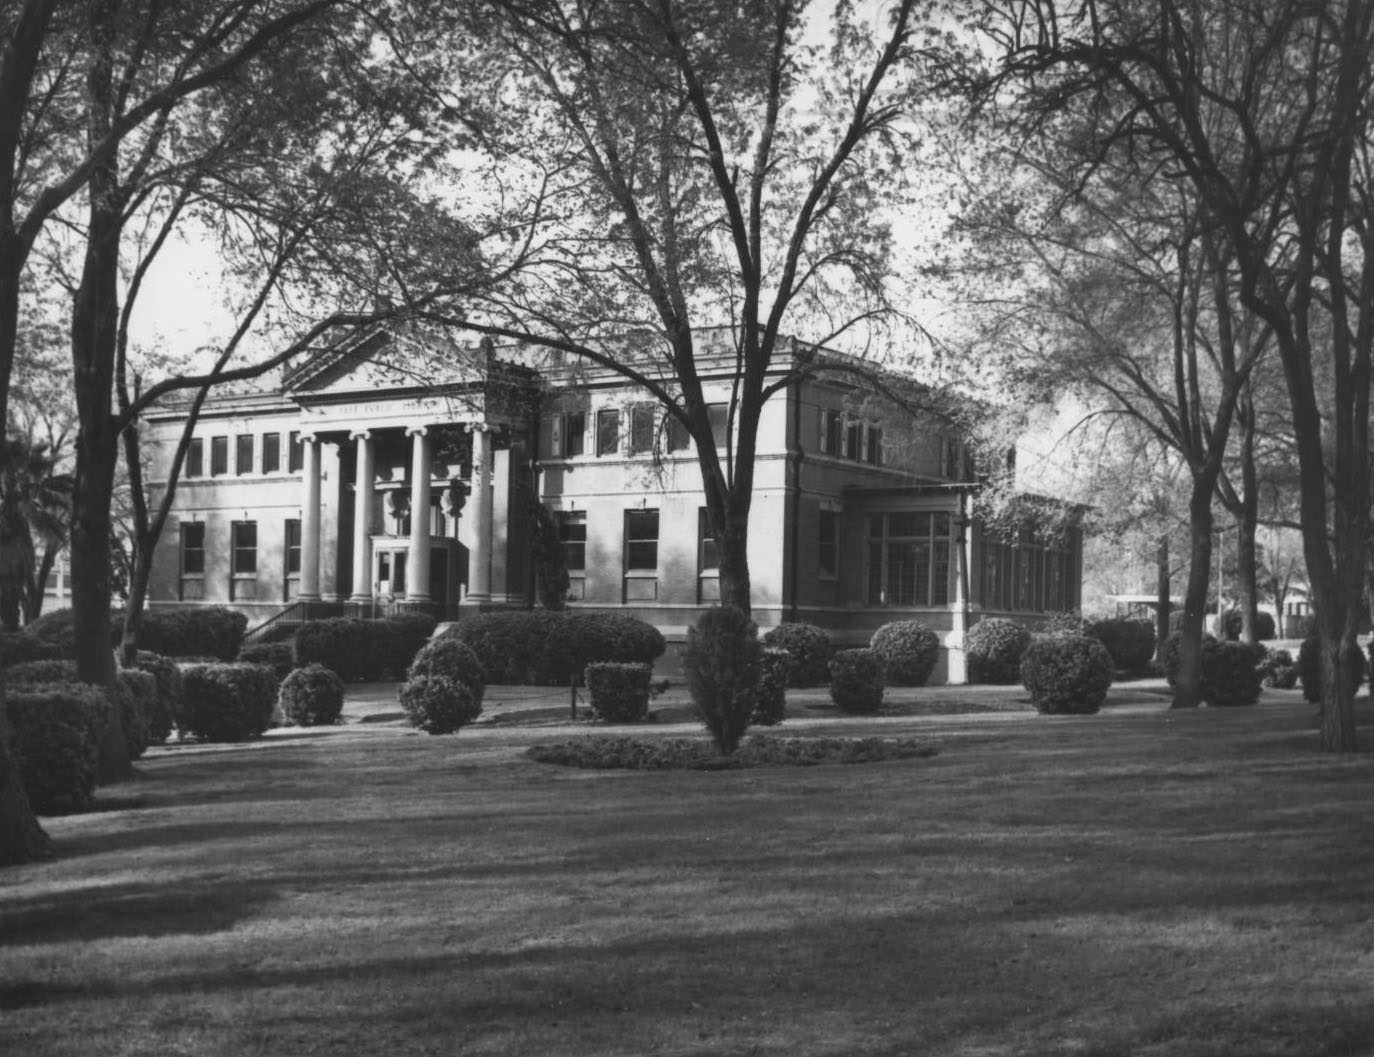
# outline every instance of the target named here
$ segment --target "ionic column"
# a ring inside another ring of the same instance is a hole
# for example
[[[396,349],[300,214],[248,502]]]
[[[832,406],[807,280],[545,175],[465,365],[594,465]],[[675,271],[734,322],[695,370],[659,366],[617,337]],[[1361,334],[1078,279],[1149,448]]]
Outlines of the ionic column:
[[[471,550],[467,599],[475,603],[491,601],[492,509],[491,495],[492,459],[491,437],[485,426],[474,426],[472,436],[472,489],[467,508],[472,519],[473,529],[473,545]]]
[[[349,601],[355,603],[370,603],[373,598],[371,575],[371,513],[374,495],[374,445],[371,431],[362,430],[351,434],[356,446],[356,461],[353,538],[353,591]]]
[[[409,430],[412,440],[411,519],[409,539],[406,602],[423,603],[430,601],[429,586],[431,539],[430,534],[430,496],[431,456],[430,441],[425,427],[416,427]]]
[[[315,435],[302,435],[303,471],[303,488],[301,512],[301,566],[298,599],[302,601],[320,601],[320,587],[321,496],[320,443]]]

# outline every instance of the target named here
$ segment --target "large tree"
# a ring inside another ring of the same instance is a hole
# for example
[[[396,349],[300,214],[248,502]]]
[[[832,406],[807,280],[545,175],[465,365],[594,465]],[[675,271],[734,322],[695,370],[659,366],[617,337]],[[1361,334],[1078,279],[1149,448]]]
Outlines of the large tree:
[[[537,189],[540,215],[517,218],[540,266],[457,322],[468,329],[559,350],[615,372],[652,394],[695,441],[710,525],[719,549],[721,600],[749,611],[748,528],[759,420],[765,401],[823,363],[795,350],[789,330],[822,345],[894,315],[886,289],[890,204],[902,200],[904,175],[898,151],[920,76],[916,40],[924,4],[903,0],[861,16],[848,5],[769,0],[734,3],[628,0],[586,5],[565,0],[497,0],[477,6],[476,22],[454,31],[483,45],[463,57],[483,74],[467,82],[468,103],[504,114],[507,131],[484,142],[493,186],[506,196]],[[713,438],[706,327],[728,332],[725,374],[729,389],[725,450]]]
[[[990,0],[982,5],[982,26],[998,50],[992,90],[1019,93],[1028,107],[1046,114],[1073,102],[1094,113],[1093,141],[1106,148],[1118,144],[1158,162],[1158,179],[1185,182],[1206,208],[1209,227],[1234,263],[1238,301],[1268,329],[1287,382],[1299,467],[1304,550],[1320,639],[1323,670],[1321,744],[1328,751],[1353,751],[1357,744],[1350,673],[1361,619],[1365,548],[1370,528],[1369,383],[1374,349],[1374,169],[1370,153],[1371,81],[1374,77],[1374,2],[1343,0],[1318,5],[1301,0],[1217,0],[1205,5],[1159,0],[1145,7],[1127,0],[1086,0],[1063,8],[1026,0]],[[1329,340],[1329,359],[1317,352]]]

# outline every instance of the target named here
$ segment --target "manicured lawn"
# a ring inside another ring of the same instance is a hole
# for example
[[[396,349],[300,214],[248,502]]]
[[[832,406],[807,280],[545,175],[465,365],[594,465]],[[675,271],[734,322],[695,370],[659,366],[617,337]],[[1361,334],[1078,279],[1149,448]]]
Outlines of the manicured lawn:
[[[1330,758],[1316,753],[1310,708],[1288,698],[1253,709],[1183,713],[1121,709],[1078,720],[1016,715],[877,721],[883,733],[933,737],[943,749],[937,757],[867,765],[724,772],[587,772],[535,764],[522,751],[550,731],[497,725],[436,739],[374,724],[321,733],[281,732],[252,747],[173,747],[143,760],[138,781],[103,791],[105,811],[48,822],[63,851],[58,862],[0,872],[0,1055],[217,1055],[978,1055],[1342,1055],[1374,1052],[1374,755]],[[873,731],[858,721],[826,726],[825,733]]]

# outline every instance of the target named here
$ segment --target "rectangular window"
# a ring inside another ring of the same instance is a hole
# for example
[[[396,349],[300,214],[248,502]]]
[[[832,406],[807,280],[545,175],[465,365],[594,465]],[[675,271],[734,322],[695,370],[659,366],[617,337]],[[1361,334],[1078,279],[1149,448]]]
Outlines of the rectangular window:
[[[253,521],[232,522],[231,539],[232,563],[231,568],[234,576],[254,576],[257,571],[257,524]]]
[[[863,427],[861,423],[852,422],[847,425],[845,433],[845,447],[844,454],[846,458],[856,461],[861,461],[862,454]]]
[[[951,516],[946,512],[905,512],[871,516],[869,520],[868,567],[868,602],[873,605],[912,607],[931,607],[948,605],[950,596],[949,586],[951,553]]]
[[[201,522],[184,523],[180,525],[181,539],[181,575],[186,576],[202,576],[205,568],[205,523]]]
[[[819,439],[819,453],[837,456],[841,454],[843,427],[842,418],[839,412],[835,410],[822,408],[820,412]]]
[[[586,566],[586,551],[587,529],[585,512],[566,512],[558,514],[559,526],[559,536],[562,546],[565,565],[570,573],[584,573]]]
[[[650,452],[653,448],[656,425],[656,407],[652,405],[639,405],[632,408],[631,413],[630,450],[632,454],[642,454]]]
[[[280,442],[281,438],[279,433],[264,433],[262,437],[262,474],[278,473],[280,467]]]
[[[627,571],[656,572],[658,564],[659,510],[631,510],[625,512],[625,558]]]
[[[570,412],[563,416],[562,426],[563,454],[567,457],[581,456],[585,453],[586,412]]]
[[[707,405],[707,411],[714,444],[718,448],[725,448],[727,441],[727,432],[729,413],[729,405],[721,403]]]
[[[877,466],[882,465],[882,432],[879,427],[869,426],[866,432],[866,443],[865,458],[868,463]]]
[[[203,442],[199,437],[190,441],[187,449],[185,461],[185,477],[201,477],[204,472]]]
[[[691,444],[691,439],[686,427],[676,416],[668,415],[665,420],[665,428],[667,448],[669,452],[674,452],[690,450]]]
[[[285,562],[285,571],[288,576],[300,574],[301,568],[302,525],[301,519],[287,519],[285,523],[284,536]]]
[[[252,434],[236,435],[235,442],[235,474],[240,475],[251,474],[253,470],[254,440]]]
[[[832,579],[838,577],[839,531],[839,513],[822,509],[819,513],[818,532],[818,573],[822,578]]]
[[[963,478],[962,465],[962,445],[952,437],[945,436],[941,438],[942,452],[942,474],[946,479],[959,480]]]
[[[711,528],[708,509],[699,507],[698,548],[698,562],[699,572],[719,572],[719,554],[716,539]]]
[[[303,455],[304,451],[300,433],[296,431],[290,431],[288,441],[288,473],[298,473],[302,471],[304,462]]]
[[[211,448],[210,471],[212,476],[226,475],[228,471],[228,436],[216,436],[211,438]]]
[[[598,410],[596,421],[596,439],[597,443],[596,454],[602,456],[619,454],[619,411],[614,409]]]

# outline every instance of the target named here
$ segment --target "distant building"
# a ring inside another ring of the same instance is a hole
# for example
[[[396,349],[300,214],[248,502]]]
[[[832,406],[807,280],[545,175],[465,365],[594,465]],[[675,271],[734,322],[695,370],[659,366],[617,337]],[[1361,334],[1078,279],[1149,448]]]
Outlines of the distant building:
[[[376,335],[340,347],[287,376],[279,392],[212,397],[199,418],[153,573],[151,604],[230,604],[258,623],[284,611],[372,613],[403,605],[428,607],[450,620],[466,608],[531,605],[534,595],[530,545],[535,497],[554,513],[571,577],[571,608],[634,614],[676,640],[719,597],[716,555],[692,442],[642,390],[609,371],[532,348],[459,356],[449,347]],[[944,648],[935,680],[963,681],[963,631],[983,614],[1034,618],[1078,606],[1083,553],[1076,528],[1047,544],[1027,531],[1010,540],[993,536],[970,514],[975,483],[963,444],[951,428],[915,420],[857,391],[851,376],[835,370],[785,388],[767,403],[760,429],[750,534],[753,616],[762,627],[796,620],[825,626],[840,644],[860,645],[884,622],[916,618],[939,632]],[[719,444],[724,446],[732,363],[728,349],[716,347],[701,358]],[[147,421],[154,481],[163,481],[184,422],[182,413],[170,408]]]

